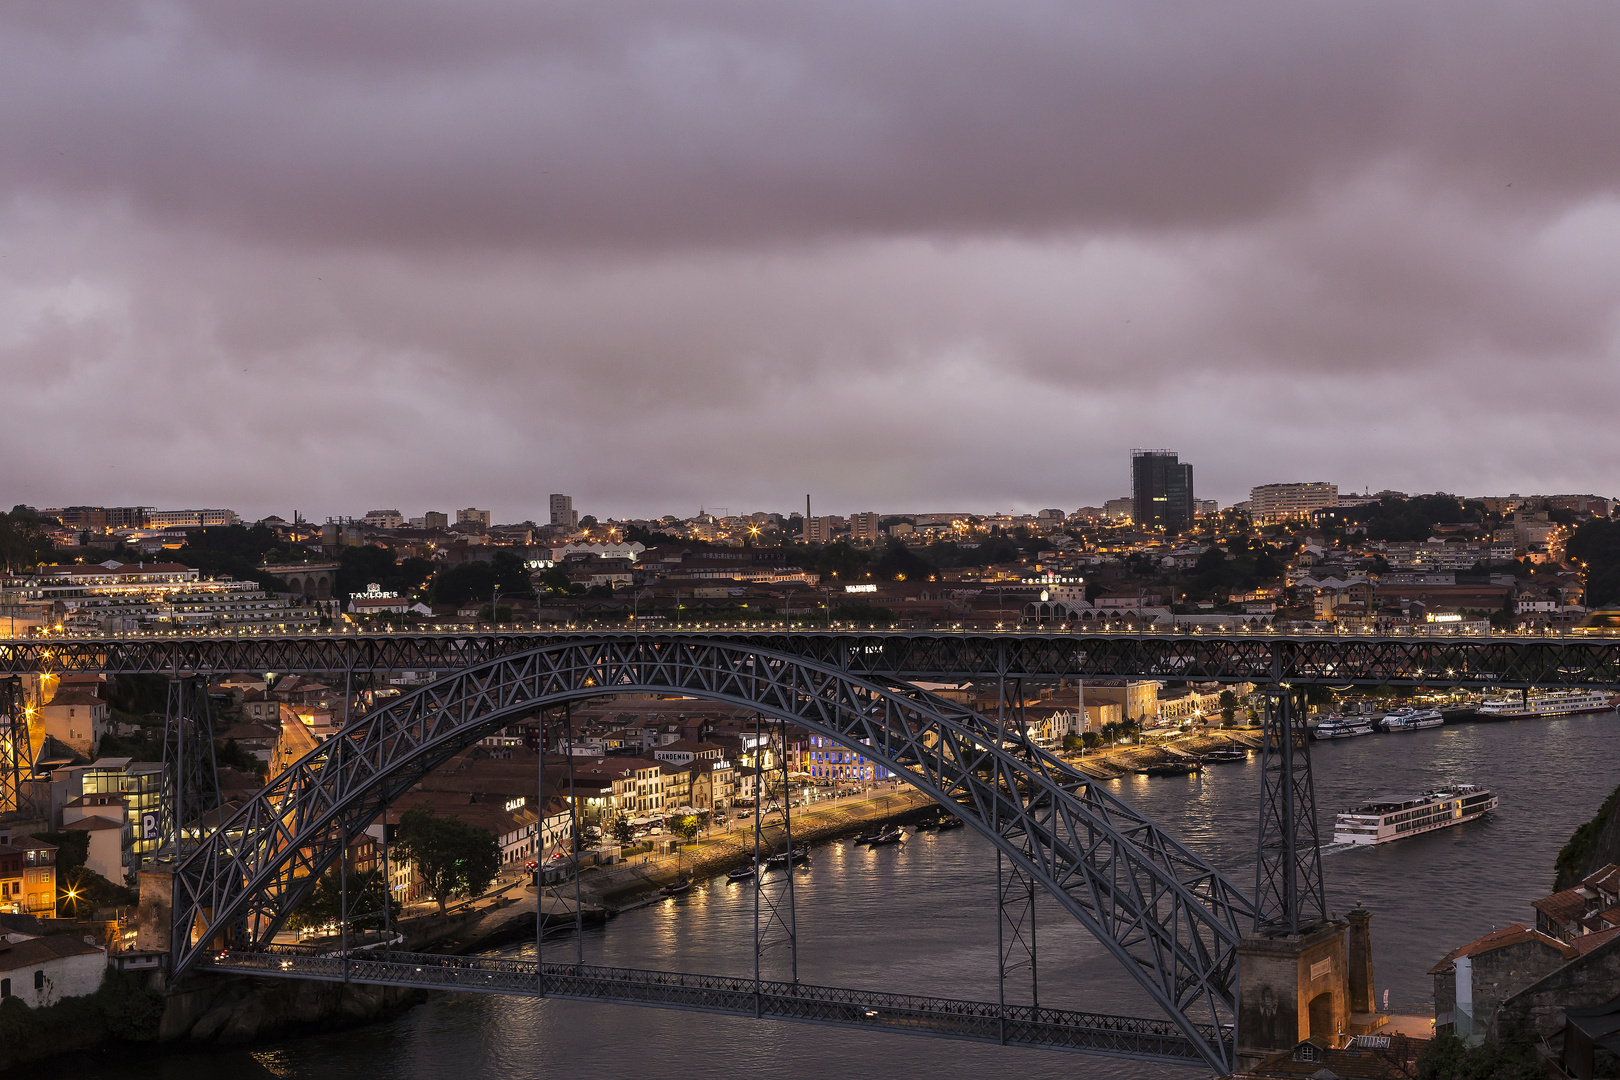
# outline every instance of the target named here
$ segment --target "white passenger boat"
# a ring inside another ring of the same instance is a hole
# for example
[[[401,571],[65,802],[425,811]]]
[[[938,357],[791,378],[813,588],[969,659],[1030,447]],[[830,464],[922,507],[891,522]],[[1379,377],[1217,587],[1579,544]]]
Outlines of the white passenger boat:
[[[1340,716],[1329,716],[1320,721],[1312,730],[1312,737],[1317,740],[1325,740],[1346,738],[1372,734],[1373,730],[1369,719],[1360,717]]]
[[[1445,722],[1438,709],[1405,707],[1388,712],[1383,719],[1383,725],[1386,731],[1394,732],[1401,731],[1411,731],[1440,726]]]
[[[1403,802],[1373,803],[1338,814],[1335,823],[1334,844],[1375,845],[1459,824],[1479,818],[1497,807],[1499,799],[1488,789],[1470,784],[1457,784],[1438,791],[1425,792],[1417,798]]]
[[[1559,691],[1535,695],[1520,700],[1504,699],[1486,701],[1477,708],[1476,715],[1480,720],[1533,719],[1609,711],[1615,708],[1614,698],[1605,691]]]

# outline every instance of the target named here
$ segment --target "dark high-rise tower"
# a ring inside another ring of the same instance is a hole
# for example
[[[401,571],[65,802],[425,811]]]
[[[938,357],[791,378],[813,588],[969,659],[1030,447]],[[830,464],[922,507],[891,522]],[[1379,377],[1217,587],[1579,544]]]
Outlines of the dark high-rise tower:
[[[1195,516],[1192,467],[1189,463],[1179,463],[1176,451],[1133,449],[1131,458],[1133,514],[1136,525],[1146,527],[1160,526],[1172,534],[1190,526]]]

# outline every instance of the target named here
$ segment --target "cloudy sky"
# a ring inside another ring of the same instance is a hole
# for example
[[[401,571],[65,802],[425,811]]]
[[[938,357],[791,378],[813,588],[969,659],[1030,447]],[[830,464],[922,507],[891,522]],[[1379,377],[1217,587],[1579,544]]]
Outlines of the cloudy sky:
[[[626,516],[796,508],[813,492],[817,511],[1071,508],[1126,493],[1130,447],[1172,447],[1194,463],[1198,495],[1231,503],[1260,482],[1330,479],[1345,489],[1616,493],[1620,445],[1620,6],[1604,3],[1086,3],[1081,0],[733,0],[353,0],[197,1],[10,0],[0,8],[0,502],[229,506],[251,516],[490,507],[499,521],[543,516],[548,491],[572,492],[581,511]]]

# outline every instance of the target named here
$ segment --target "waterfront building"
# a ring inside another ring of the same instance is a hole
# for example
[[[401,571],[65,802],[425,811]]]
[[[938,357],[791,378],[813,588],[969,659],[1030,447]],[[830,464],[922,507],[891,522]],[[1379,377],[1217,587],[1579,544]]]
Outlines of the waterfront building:
[[[1169,533],[1176,533],[1190,526],[1196,515],[1191,463],[1179,463],[1176,451],[1161,449],[1155,450],[1135,449],[1131,453],[1132,519],[1137,526],[1159,528]]]
[[[796,771],[807,775],[819,783],[830,784],[867,784],[892,778],[894,774],[861,755],[852,751],[833,740],[817,735],[810,735],[800,745],[799,762]]]
[[[41,936],[11,932],[5,935],[6,947],[0,951],[0,1001],[14,997],[30,1008],[41,1008],[55,1004],[66,998],[90,995],[100,988],[107,968],[106,950],[88,942],[79,934],[54,934]]]

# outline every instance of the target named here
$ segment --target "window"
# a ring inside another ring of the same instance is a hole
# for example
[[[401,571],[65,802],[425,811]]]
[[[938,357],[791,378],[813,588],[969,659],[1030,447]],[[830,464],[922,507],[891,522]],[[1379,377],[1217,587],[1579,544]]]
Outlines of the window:
[[[37,991],[43,990],[45,985],[45,972],[41,969],[34,972],[34,989]]]
[[[11,994],[11,979],[0,979],[0,999],[10,998]]]

